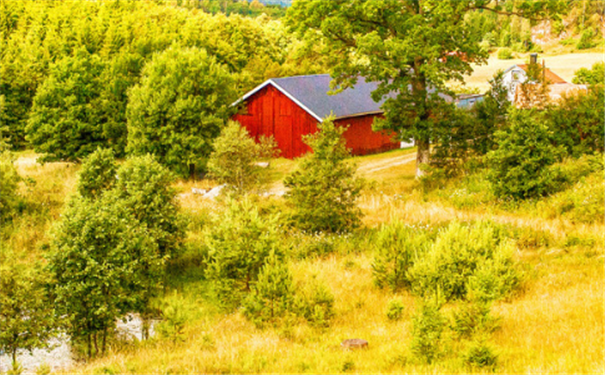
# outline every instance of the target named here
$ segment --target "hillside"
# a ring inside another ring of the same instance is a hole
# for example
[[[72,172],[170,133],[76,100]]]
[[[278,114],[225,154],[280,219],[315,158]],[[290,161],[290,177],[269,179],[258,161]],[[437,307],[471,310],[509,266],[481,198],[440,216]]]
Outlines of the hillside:
[[[414,148],[353,159],[369,184],[358,204],[363,209],[365,229],[351,234],[318,237],[298,234],[293,243],[296,253],[321,249],[318,255],[291,259],[293,278],[298,282],[313,280],[325,284],[334,297],[334,317],[328,327],[315,327],[297,320],[274,327],[257,328],[239,312],[226,314],[217,308],[204,277],[199,239],[211,213],[222,209],[223,204],[190,193],[192,187],[207,187],[206,183],[178,182],[175,186],[180,193],[180,206],[191,222],[188,232],[189,251],[174,265],[168,289],[159,305],[178,302],[186,321],[180,339],[173,343],[158,336],[141,343],[112,342],[108,356],[63,371],[70,373],[231,373],[268,372],[297,373],[456,372],[466,372],[456,353],[466,350],[468,343],[453,336],[445,337],[445,357],[433,365],[419,364],[410,353],[412,319],[419,306],[419,299],[406,290],[395,293],[374,286],[371,265],[375,256],[374,237],[378,229],[395,219],[412,226],[438,228],[454,220],[466,222],[487,221],[500,226],[516,243],[515,257],[523,271],[523,287],[512,298],[495,303],[492,310],[500,323],[490,342],[499,357],[497,372],[584,373],[598,372],[603,367],[604,261],[604,222],[576,223],[562,217],[544,216],[550,200],[539,201],[512,208],[493,202],[476,203],[463,180],[425,193],[414,177]],[[51,221],[57,218],[66,198],[73,193],[77,166],[67,163],[34,164],[35,154],[25,153],[16,162],[19,171],[28,183],[20,187],[29,200],[48,207]],[[22,216],[14,225],[20,228],[10,240],[14,248],[21,249],[33,256],[44,237],[50,221],[35,219],[33,213]],[[348,338],[361,338],[369,341],[369,349],[360,351],[342,351],[340,342]],[[280,159],[273,162],[275,183],[295,167],[296,162]],[[394,321],[387,319],[386,312],[391,300],[399,300],[403,306],[401,318]],[[263,198],[258,204],[271,209],[283,207],[282,198]],[[446,305],[445,313],[449,316],[458,304]]]

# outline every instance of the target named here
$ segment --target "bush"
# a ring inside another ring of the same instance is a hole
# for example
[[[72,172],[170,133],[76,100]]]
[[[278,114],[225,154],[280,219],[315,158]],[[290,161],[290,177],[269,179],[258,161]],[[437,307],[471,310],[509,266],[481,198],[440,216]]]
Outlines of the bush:
[[[556,191],[557,187],[556,181],[559,176],[551,166],[558,160],[563,153],[563,149],[552,145],[552,134],[546,126],[538,120],[537,115],[533,110],[511,110],[509,118],[509,129],[495,133],[498,149],[487,154],[487,160],[489,167],[488,177],[494,188],[494,192],[501,197],[510,197],[518,199],[524,199],[542,196]]]
[[[601,85],[605,84],[605,62],[597,62],[590,68],[592,69],[582,68],[578,69],[574,74],[574,78],[572,80],[573,84]]]
[[[335,125],[332,119],[328,118],[318,125],[319,132],[304,137],[305,142],[313,149],[313,153],[305,156],[300,162],[298,170],[285,178],[284,184],[289,190],[285,197],[294,210],[292,217],[293,224],[300,229],[313,232],[319,231],[346,232],[360,225],[361,212],[355,202],[361,191],[361,180],[355,177],[355,167],[344,161],[350,154],[345,145],[345,141],[342,135],[346,129]]]
[[[492,316],[490,305],[490,303],[472,302],[463,304],[460,309],[454,312],[452,330],[456,333],[459,338],[465,338],[467,339],[479,334],[490,334],[499,328],[499,319]]]
[[[390,301],[387,307],[387,311],[386,314],[388,319],[392,321],[396,321],[401,319],[403,315],[405,308],[405,307],[401,301],[397,299],[395,299]]]
[[[19,198],[17,190],[20,178],[13,164],[12,157],[8,152],[0,153],[0,224],[1,224],[12,216],[19,203]]]
[[[293,309],[294,291],[294,287],[290,271],[286,262],[273,251],[267,258],[250,293],[246,298],[244,302],[244,314],[250,318],[257,326],[261,326],[265,323],[270,322],[275,322],[281,319]]]
[[[502,60],[506,60],[513,59],[514,57],[513,52],[508,48],[501,48],[498,52],[498,56],[497,54],[498,59]]]
[[[571,188],[553,195],[547,199],[538,203],[537,211],[547,218],[562,218],[567,219],[574,223],[603,223],[605,216],[605,184],[603,183],[604,177],[602,172],[596,172],[587,177],[579,179]]]
[[[425,256],[416,262],[408,273],[413,291],[420,296],[442,298],[446,300],[470,298],[492,300],[502,298],[516,287],[518,278],[512,257],[510,244],[501,240],[501,234],[490,224],[481,222],[472,226],[465,226],[457,222],[454,222],[439,234]],[[497,290],[483,290],[484,285],[492,285],[499,286]]]
[[[164,338],[170,340],[174,344],[184,341],[186,323],[190,319],[186,303],[182,298],[175,294],[174,297],[169,299],[162,308],[162,321],[155,326],[156,331]]]
[[[389,287],[393,292],[410,286],[410,281],[408,275],[408,271],[413,265],[415,261],[423,256],[432,240],[426,230],[406,225],[398,221],[392,221],[391,223],[382,226],[376,236],[375,244],[376,252],[372,266],[372,272],[374,279],[374,283],[380,288]]]
[[[102,192],[111,188],[114,184],[116,180],[116,165],[114,156],[112,150],[99,148],[87,157],[83,162],[79,174],[79,178],[77,188],[79,194],[86,198],[97,198]]]
[[[272,145],[269,138],[262,146],[254,141],[248,134],[247,130],[239,125],[237,122],[230,121],[225,128],[221,131],[221,135],[215,139],[213,144],[214,150],[210,156],[208,163],[208,168],[210,175],[221,183],[226,184],[228,188],[238,193],[243,193],[251,190],[260,185],[267,180],[265,175],[263,179],[263,173],[266,175],[266,168],[262,168],[257,164],[260,159],[268,154],[271,155],[271,149]]]
[[[446,326],[446,320],[440,312],[440,308],[437,303],[424,301],[419,310],[412,319],[412,331],[411,349],[414,354],[426,363],[432,363],[439,357],[442,351],[442,335]]]
[[[484,368],[488,368],[493,370],[497,365],[498,361],[498,355],[494,351],[490,345],[488,345],[484,339],[479,339],[481,340],[473,341],[467,350],[462,356],[463,362],[472,367]]]
[[[208,248],[208,267],[206,275],[211,281],[223,307],[230,309],[238,307],[257,281],[262,268],[271,254],[282,256],[279,242],[278,225],[279,218],[277,215],[266,217],[261,216],[258,209],[247,198],[241,201],[229,200],[227,209],[222,216],[215,219],[213,225],[209,226],[204,235],[205,243]]]
[[[297,290],[295,302],[295,309],[296,313],[306,319],[312,326],[319,327],[328,327],[334,315],[334,297],[330,291],[325,285],[313,280]]]
[[[581,37],[576,46],[577,50],[587,49],[595,47],[597,45],[593,41],[595,35],[593,30],[591,29],[587,29],[582,32]]]

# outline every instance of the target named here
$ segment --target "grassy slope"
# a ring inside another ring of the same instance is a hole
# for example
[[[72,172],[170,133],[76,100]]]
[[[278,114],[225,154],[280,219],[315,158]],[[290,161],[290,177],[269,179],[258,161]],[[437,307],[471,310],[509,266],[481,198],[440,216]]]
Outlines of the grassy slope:
[[[602,52],[595,53],[578,53],[552,56],[545,54],[539,54],[540,63],[544,59],[547,67],[564,79],[571,83],[575,71],[581,68],[589,68],[596,62],[604,61],[604,56]],[[515,64],[526,64],[530,54],[523,54],[520,59],[508,60],[500,60],[496,58],[496,54],[493,54],[486,65],[474,66],[474,73],[465,79],[468,86],[479,87],[482,93],[489,88],[489,81],[498,70],[504,70]]]
[[[411,318],[416,298],[406,293],[396,295],[374,288],[371,276],[372,251],[369,247],[340,252],[322,259],[295,261],[293,265],[295,279],[302,280],[314,277],[324,281],[335,295],[336,318],[328,330],[314,329],[303,323],[288,328],[259,330],[238,313],[223,315],[206,298],[206,286],[194,270],[174,283],[175,289],[187,302],[189,319],[184,342],[174,344],[159,340],[128,346],[116,346],[108,356],[71,370],[80,373],[177,373],[228,372],[333,373],[348,369],[355,372],[467,372],[454,355],[433,366],[418,365],[409,353]],[[409,158],[414,150],[399,150],[383,154],[356,158],[360,171],[364,171],[370,187],[360,200],[367,226],[373,227],[394,217],[413,224],[435,224],[455,219],[489,219],[521,228],[531,235],[547,233],[557,240],[546,246],[521,246],[517,255],[526,266],[529,277],[523,293],[512,301],[495,304],[494,310],[502,319],[502,328],[492,339],[501,358],[498,372],[583,373],[601,372],[604,365],[602,350],[604,346],[603,307],[604,288],[602,235],[605,231],[602,225],[576,225],[560,220],[545,220],[536,215],[499,211],[484,207],[468,210],[456,209],[444,199],[424,199],[413,177],[415,163],[397,164],[396,160]],[[18,231],[10,240],[14,246],[37,253],[36,246],[45,241],[44,232],[52,220],[57,219],[63,201],[74,189],[76,166],[56,162],[42,166],[30,163],[32,155],[26,153],[18,163],[22,175],[36,179],[36,184],[23,185],[23,192],[36,197],[36,204],[49,206],[50,219],[28,226],[27,214],[17,223]],[[176,186],[186,213],[194,218],[220,208],[217,204],[188,193],[191,187],[200,183],[178,182]],[[394,298],[400,298],[407,308],[400,322],[389,322],[385,315],[387,303]],[[338,347],[341,340],[355,337],[369,339],[370,349],[359,352],[344,352]],[[594,246],[561,246],[571,234],[599,239]],[[274,163],[276,179],[295,167],[295,162],[281,160]],[[455,354],[464,350],[464,343],[451,339],[448,345]],[[199,234],[196,228],[189,236],[194,241],[198,240]]]

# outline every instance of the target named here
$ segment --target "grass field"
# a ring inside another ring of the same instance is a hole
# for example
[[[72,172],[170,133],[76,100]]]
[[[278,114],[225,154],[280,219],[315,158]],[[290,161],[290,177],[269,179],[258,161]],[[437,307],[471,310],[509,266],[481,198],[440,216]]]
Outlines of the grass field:
[[[456,220],[468,221],[488,220],[508,226],[518,232],[516,257],[521,263],[526,275],[522,292],[510,300],[496,303],[492,311],[501,318],[501,328],[493,334],[491,342],[500,359],[495,371],[505,373],[602,373],[604,368],[604,261],[603,236],[605,229],[602,223],[575,224],[563,219],[544,219],[534,209],[514,210],[487,205],[459,208],[449,200],[447,191],[424,193],[415,179],[414,148],[353,159],[368,186],[359,203],[364,213],[365,231],[353,235],[357,240],[337,239],[336,250],[328,256],[292,260],[291,267],[295,281],[319,280],[329,287],[335,298],[335,316],[329,328],[315,328],[302,321],[295,321],[286,326],[258,329],[239,312],[226,314],[217,309],[208,294],[208,287],[198,266],[184,266],[183,274],[171,282],[164,301],[181,298],[188,318],[182,341],[172,342],[158,337],[142,343],[113,342],[108,356],[69,369],[66,373],[136,373],[143,374],[218,373],[448,373],[483,372],[464,366],[459,357],[469,343],[447,335],[444,343],[449,354],[432,365],[421,364],[410,352],[411,319],[419,302],[416,296],[404,291],[396,294],[375,287],[372,278],[373,247],[363,236],[382,224],[397,219],[409,224],[434,226]],[[74,190],[77,166],[66,163],[34,164],[35,154],[24,153],[17,162],[19,172],[30,182],[22,184],[23,195],[34,196],[39,207],[47,207],[47,219],[38,221],[28,212],[14,224],[17,229],[9,240],[14,248],[39,255],[51,222],[58,219],[64,201]],[[181,182],[176,185],[184,212],[191,218],[222,210],[221,203],[206,200],[190,193],[191,187],[210,187],[212,182]],[[361,338],[369,341],[369,349],[361,351],[342,351],[339,343],[346,338]],[[296,167],[297,162],[281,159],[273,162],[273,175],[276,182]],[[402,319],[394,322],[387,319],[385,314],[389,301],[399,299],[405,306]],[[199,228],[191,227],[188,241],[194,243],[200,239]],[[457,306],[451,303],[446,308],[446,312]],[[281,199],[272,198],[279,208]]]
[[[605,57],[603,52],[597,53],[579,53],[560,55],[539,54],[539,61],[545,60],[547,68],[548,68],[567,81],[571,82],[575,71],[581,68],[589,68],[595,63],[604,61]],[[466,84],[471,87],[477,87],[483,92],[489,88],[489,81],[498,70],[505,70],[515,64],[522,64],[527,63],[530,54],[520,54],[520,59],[508,60],[498,60],[495,53],[489,59],[486,65],[473,66],[474,72],[470,76],[466,77]]]

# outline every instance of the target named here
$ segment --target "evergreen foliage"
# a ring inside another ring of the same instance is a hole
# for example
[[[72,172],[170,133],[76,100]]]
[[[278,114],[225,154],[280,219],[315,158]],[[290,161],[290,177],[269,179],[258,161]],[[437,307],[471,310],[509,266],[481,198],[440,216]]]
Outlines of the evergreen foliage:
[[[174,46],[155,56],[143,69],[141,82],[130,91],[127,111],[128,127],[128,152],[138,155],[149,153],[156,155],[161,163],[169,167],[180,175],[194,177],[198,168],[203,167],[212,149],[212,140],[219,135],[220,130],[229,115],[230,105],[236,98],[233,78],[225,66],[219,63],[203,49],[195,48],[181,48]]]
[[[7,220],[14,214],[19,202],[18,185],[20,178],[13,164],[12,155],[6,151],[4,152],[0,152],[0,224],[3,224],[5,220]]]
[[[536,112],[532,110],[512,110],[509,115],[509,128],[495,133],[498,148],[487,155],[487,160],[489,168],[488,177],[494,188],[495,193],[499,196],[523,199],[543,196],[555,191],[557,174],[551,166],[560,159],[563,152],[562,148],[552,145],[553,134],[542,121]]]
[[[33,103],[26,130],[27,138],[37,152],[45,153],[43,160],[49,161],[58,160],[79,160],[91,153],[98,147],[102,147],[107,143],[107,138],[104,133],[103,125],[106,121],[107,115],[101,110],[100,95],[104,83],[101,78],[104,67],[104,63],[98,55],[91,55],[84,49],[79,49],[73,57],[66,57],[53,66],[51,72],[38,89],[34,98]]]
[[[314,232],[319,231],[344,232],[358,227],[360,223],[361,212],[355,202],[360,193],[362,185],[361,180],[355,177],[355,166],[344,161],[350,154],[345,145],[345,141],[342,135],[346,129],[335,125],[332,119],[328,118],[318,125],[319,131],[314,134],[305,136],[304,141],[312,148],[313,153],[307,155],[300,160],[298,169],[284,180],[285,187],[289,188],[286,198],[294,210],[292,220],[295,226],[303,230]]]
[[[435,361],[442,353],[443,349],[442,336],[446,326],[446,320],[440,312],[440,306],[434,302],[425,300],[412,319],[412,333],[411,350],[421,360],[429,364]]]
[[[247,192],[256,188],[266,181],[266,177],[262,174],[267,170],[257,164],[263,155],[272,150],[264,151],[261,144],[257,144],[248,134],[247,130],[234,121],[229,121],[226,127],[221,131],[221,135],[214,140],[213,145],[214,150],[210,156],[208,163],[208,169],[212,177],[225,184],[232,190],[239,194]]]
[[[408,272],[412,290],[419,296],[442,299],[446,301],[460,299],[476,299],[484,301],[492,301],[506,297],[519,285],[520,277],[512,257],[512,244],[502,240],[500,234],[489,223],[480,223],[474,226],[464,226],[458,222],[454,222],[440,233],[424,257],[415,262],[413,266]]]
[[[208,248],[208,268],[205,274],[212,283],[221,303],[225,308],[230,309],[240,306],[246,295],[252,290],[257,281],[262,268],[270,255],[279,257],[283,256],[279,246],[278,235],[278,216],[263,217],[247,197],[240,201],[230,200],[227,208],[222,216],[217,218],[213,224],[205,233],[205,244]]]
[[[247,296],[243,303],[245,315],[249,317],[256,325],[261,326],[265,323],[276,322],[293,310],[294,292],[294,284],[287,263],[274,252],[270,252],[263,266],[258,275],[257,281],[252,287],[251,293]]]
[[[88,198],[97,198],[105,191],[111,188],[114,184],[116,180],[116,172],[117,168],[113,152],[109,149],[103,149],[99,148],[94,152],[84,159],[79,173],[79,177],[77,189],[79,194],[83,197]]]
[[[328,327],[335,314],[334,309],[334,297],[331,291],[323,284],[316,280],[312,280],[306,283],[296,291],[295,304],[295,309],[296,313],[306,319],[310,325],[320,328]]]
[[[372,266],[372,274],[374,279],[374,283],[380,288],[388,288],[393,291],[397,291],[403,289],[407,289],[411,286],[408,271],[418,259],[422,258],[432,240],[425,231],[404,224],[398,221],[394,221],[386,225],[382,226],[376,236],[375,244],[376,252]]]

